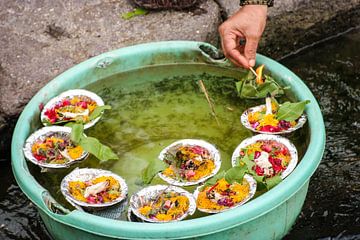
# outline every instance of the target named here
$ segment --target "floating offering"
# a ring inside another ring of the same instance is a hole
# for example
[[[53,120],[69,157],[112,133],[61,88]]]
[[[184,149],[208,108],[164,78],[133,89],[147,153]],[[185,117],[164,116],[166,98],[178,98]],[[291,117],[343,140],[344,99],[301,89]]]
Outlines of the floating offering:
[[[48,125],[65,124],[69,122],[74,122],[83,123],[85,129],[86,129],[96,124],[99,120],[101,116],[102,111],[95,111],[98,107],[104,106],[104,102],[99,96],[92,92],[86,90],[80,89],[74,89],[62,93],[58,96],[50,100],[44,107],[41,113],[41,119],[42,123],[46,126]]]
[[[86,158],[88,154],[82,147],[76,145],[70,140],[71,128],[58,126],[53,126],[49,127],[44,127],[40,129],[31,135],[29,137],[26,141],[23,151],[26,158],[35,164],[45,168],[64,168],[74,163],[82,160]]]
[[[244,126],[252,131],[260,133],[275,134],[283,134],[292,132],[300,128],[304,125],[306,121],[306,117],[303,113],[305,106],[309,101],[305,101],[296,103],[291,103],[287,102],[281,105],[279,105],[268,96],[266,99],[266,104],[254,107],[247,110],[241,115],[241,122]]]
[[[145,221],[150,222],[159,223],[175,221],[179,221],[190,215],[194,213],[196,209],[196,203],[194,197],[188,192],[178,187],[173,186],[161,185],[156,185],[145,188],[141,190],[135,194],[130,198],[130,207],[133,213],[139,218]]]
[[[194,193],[196,200],[198,210],[203,212],[210,213],[217,213],[241,206],[252,198],[255,194],[257,185],[255,180],[251,175],[245,174],[241,183],[236,182],[230,183],[223,178],[219,179],[215,184],[208,186],[202,186],[198,187]]]
[[[266,97],[267,93],[271,92],[271,94],[279,96],[284,94],[284,90],[289,87],[283,87],[276,82],[272,77],[263,73],[264,65],[260,65],[253,74],[250,70],[249,73],[238,82],[236,84],[237,91],[240,98],[251,99],[260,99]]]
[[[126,198],[128,188],[123,178],[109,171],[98,169],[85,168],[81,169],[76,169],[66,176],[61,183],[61,192],[70,203],[85,207],[107,207],[118,203]]]
[[[220,155],[218,150],[214,146],[207,142],[202,140],[189,139],[185,139],[173,143],[160,152],[159,158],[169,166],[159,174],[161,178],[172,185],[183,186],[195,185],[215,175],[219,171],[221,164]]]
[[[245,139],[235,150],[232,156],[232,166],[246,165],[250,173],[255,177],[258,182],[263,182],[267,184],[271,184],[271,182],[265,182],[269,179],[275,177],[283,179],[291,173],[296,166],[298,160],[297,151],[294,145],[286,138],[274,135],[259,134],[253,137]]]

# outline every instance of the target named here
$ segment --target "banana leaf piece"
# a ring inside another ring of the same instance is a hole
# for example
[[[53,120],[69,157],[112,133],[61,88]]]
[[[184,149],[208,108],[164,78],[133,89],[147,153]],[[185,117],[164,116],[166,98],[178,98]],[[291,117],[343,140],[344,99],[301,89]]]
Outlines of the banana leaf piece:
[[[268,92],[269,93],[270,93],[274,96],[279,96],[284,94],[284,90],[289,88],[287,87],[283,87],[278,84],[273,78],[269,76],[264,74],[265,78],[265,82],[262,84],[258,84],[257,85],[255,76],[254,76],[250,71],[248,75],[247,75],[242,79],[238,82],[237,81],[236,86],[238,93],[239,97],[245,99],[258,99],[265,98]]]

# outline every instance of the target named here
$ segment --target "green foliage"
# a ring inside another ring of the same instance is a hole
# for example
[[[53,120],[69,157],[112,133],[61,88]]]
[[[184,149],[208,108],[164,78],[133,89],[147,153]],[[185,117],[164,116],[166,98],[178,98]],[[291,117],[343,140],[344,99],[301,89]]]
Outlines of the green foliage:
[[[237,92],[238,90],[238,95],[242,98],[256,99],[265,98],[268,93],[270,93],[275,96],[276,95],[283,95],[286,88],[281,87],[273,78],[267,75],[263,75],[265,76],[265,80],[263,84],[257,84],[255,80],[255,77],[250,71],[248,75],[247,75],[242,79],[238,82],[236,84]]]
[[[253,169],[254,165],[255,166],[254,158],[254,154],[247,155],[247,154],[241,158],[239,156],[238,161],[239,165],[244,164],[245,167],[246,165],[246,169],[245,173],[252,175],[257,182],[258,184],[258,188],[264,186],[268,189],[268,190],[272,188],[282,181],[282,178],[278,175],[275,176],[270,178],[265,178],[265,176],[258,176],[254,170]]]
[[[118,157],[108,146],[101,144],[99,140],[95,138],[91,137],[82,137],[79,145],[85,150],[92,154],[100,160],[100,161],[115,160],[119,159]]]
[[[149,12],[146,10],[141,8],[137,8],[132,11],[125,13],[124,12],[121,16],[124,20],[128,20],[132,18],[138,16],[145,15]]]
[[[72,141],[76,144],[81,146],[84,150],[92,154],[101,161],[114,160],[118,159],[118,156],[107,146],[102,144],[98,139],[91,137],[86,137],[84,134],[84,128],[82,124],[76,123],[71,124],[71,126],[72,130],[71,131],[71,141]]]
[[[267,189],[269,190],[274,187],[282,181],[282,178],[278,175],[276,175],[270,178],[266,178],[265,181]]]
[[[101,106],[97,106],[91,114],[90,113],[89,119],[92,120],[96,119],[98,117],[102,114],[104,110],[110,110],[111,108],[111,106],[109,105],[105,105]]]
[[[305,108],[306,104],[310,103],[309,99],[305,101],[299,102],[294,103],[286,102],[281,105],[280,106],[277,113],[277,118],[280,120],[293,121],[299,118],[303,112]]]
[[[231,184],[235,182],[242,183],[244,175],[245,175],[246,171],[247,171],[246,166],[237,166],[231,168],[226,171],[222,171],[217,174],[213,177],[209,179],[205,182],[204,187],[207,186],[212,186],[216,184],[216,182],[224,178],[225,178],[226,181]]]
[[[237,166],[233,167],[226,171],[225,176],[225,180],[229,183],[231,184],[235,182],[242,183],[243,179],[244,176],[247,170],[247,168],[244,164],[244,166]]]
[[[204,186],[212,186],[212,185],[216,184],[217,181],[225,177],[226,172],[224,171],[222,171],[220,172],[211,178],[206,181]]]
[[[246,166],[248,170],[248,171],[252,170],[253,166],[255,166],[255,164],[253,160],[254,160],[254,154],[248,155],[247,154],[241,159],[241,163],[242,161]],[[240,160],[237,161],[240,162]]]
[[[156,175],[157,174],[165,169],[167,165],[166,164],[166,163],[158,159],[154,159],[152,160],[151,160],[147,166],[147,167],[142,170],[142,180],[144,184],[149,184]]]
[[[66,125],[72,128],[71,133],[71,141],[78,145],[80,143],[82,136],[83,138],[84,126],[81,124],[76,124],[72,123],[71,125]]]

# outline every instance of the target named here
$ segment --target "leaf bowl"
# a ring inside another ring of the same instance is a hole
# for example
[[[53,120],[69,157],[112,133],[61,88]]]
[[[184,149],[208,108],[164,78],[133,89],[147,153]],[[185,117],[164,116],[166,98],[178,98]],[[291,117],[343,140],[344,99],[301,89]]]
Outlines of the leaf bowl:
[[[244,178],[248,183],[249,185],[249,192],[248,196],[241,201],[234,205],[233,206],[218,210],[214,209],[200,208],[197,204],[197,209],[202,212],[209,213],[218,213],[226,211],[231,209],[236,208],[244,204],[250,200],[252,198],[253,198],[256,192],[257,184],[256,180],[250,175],[245,173]],[[196,188],[193,194],[196,200],[197,202],[199,193],[203,190],[204,186],[200,186]]]
[[[51,123],[49,118],[45,113],[49,110],[54,108],[57,104],[61,103],[64,99],[71,98],[79,96],[84,96],[89,98],[94,101],[97,105],[98,106],[104,106],[104,103],[102,99],[96,94],[92,92],[82,89],[73,89],[61,93],[61,94],[53,98],[48,102],[46,104],[42,110],[41,112],[40,119],[44,126],[55,125]],[[100,120],[101,116],[101,115],[97,117],[96,118],[89,121],[84,124],[84,129],[87,129],[93,126]],[[65,120],[64,123],[71,122]]]
[[[232,155],[231,162],[233,167],[238,165],[238,160],[236,159],[240,156],[240,152],[246,147],[257,142],[258,141],[262,141],[271,140],[279,143],[284,145],[288,150],[291,157],[291,158],[285,170],[281,172],[281,178],[283,179],[287,177],[295,168],[297,164],[298,160],[298,155],[296,147],[286,138],[280,136],[274,135],[263,134],[259,134],[244,140],[237,146]]]
[[[215,167],[211,172],[209,175],[204,176],[201,178],[197,180],[192,181],[188,181],[181,179],[175,179],[168,176],[166,176],[162,173],[160,171],[159,176],[159,177],[168,183],[172,185],[179,186],[189,186],[198,184],[205,181],[215,175],[220,169],[221,165],[221,161],[220,154],[216,147],[209,143],[203,140],[195,139],[184,139],[175,142],[171,144],[165,148],[161,151],[158,158],[162,161],[166,160],[165,159],[166,154],[170,151],[175,151],[179,148],[183,146],[199,146],[205,149],[209,152],[212,159],[214,163]]]
[[[185,190],[179,187],[168,185],[155,185],[144,188],[131,196],[130,201],[130,208],[133,214],[140,219],[147,222],[157,223],[172,222],[181,221],[189,215],[193,215],[196,210],[196,202],[192,194]],[[174,192],[186,197],[189,202],[188,208],[185,213],[178,217],[177,219],[165,221],[159,220],[155,218],[150,218],[140,213],[139,209],[145,205],[146,203],[150,202],[154,199],[156,200],[160,194],[167,193],[171,193],[169,192]]]
[[[69,138],[70,140],[71,128],[67,127],[57,126],[50,126],[48,127],[44,127],[38,130],[29,136],[25,142],[24,148],[23,149],[24,155],[26,159],[39,166],[43,168],[66,168],[73,164],[83,160],[89,155],[89,153],[85,151],[82,152],[81,156],[75,159],[71,159],[67,158],[69,160],[66,162],[61,164],[57,163],[50,163],[42,162],[36,159],[33,154],[32,151],[32,147],[37,141],[44,140],[48,137],[56,134],[60,137],[67,138]]]
[[[63,178],[60,187],[61,192],[65,198],[70,204],[74,204],[83,207],[93,209],[100,209],[114,205],[123,201],[127,196],[128,191],[128,187],[124,179],[118,175],[110,171],[100,169],[88,168],[76,168],[71,172]],[[110,202],[100,203],[88,203],[77,199],[70,193],[69,188],[69,182],[74,181],[79,181],[83,182],[90,181],[95,178],[104,176],[108,176],[113,178],[119,183],[120,187],[120,194],[117,198]]]
[[[261,105],[253,107],[248,109],[243,112],[240,118],[240,120],[243,126],[252,131],[257,133],[268,134],[276,135],[283,134],[287,134],[297,130],[298,129],[302,127],[306,122],[307,118],[305,114],[302,114],[296,121],[296,125],[285,130],[286,129],[280,130],[282,131],[275,132],[263,131],[255,129],[250,122],[249,123],[248,117],[250,113],[258,112],[262,110],[266,107],[265,103],[264,105]]]

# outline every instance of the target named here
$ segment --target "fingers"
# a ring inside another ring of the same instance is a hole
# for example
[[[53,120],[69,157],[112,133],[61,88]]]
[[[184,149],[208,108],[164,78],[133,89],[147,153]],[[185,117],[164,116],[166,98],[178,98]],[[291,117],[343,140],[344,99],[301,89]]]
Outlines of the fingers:
[[[244,54],[246,58],[248,61],[248,65],[251,67],[255,66],[256,54],[257,49],[258,45],[259,39],[255,37],[248,37],[246,43],[244,51]]]
[[[249,68],[249,64],[247,59],[246,59],[244,55],[242,55],[240,51],[240,47],[238,42],[238,38],[235,34],[229,33],[228,33],[222,37],[222,48],[226,57],[235,64],[239,66],[242,66],[246,68]]]

